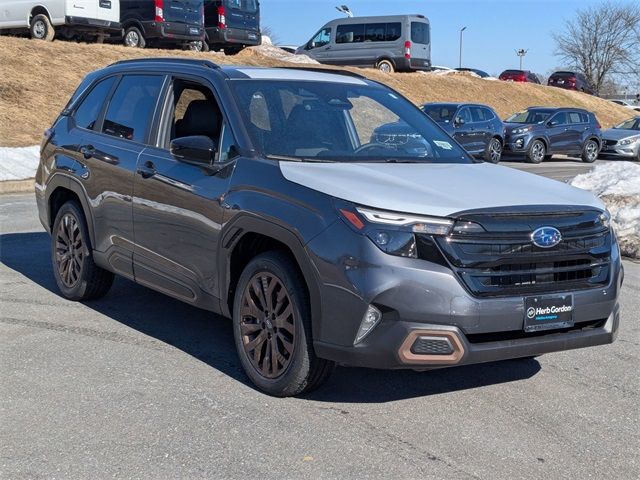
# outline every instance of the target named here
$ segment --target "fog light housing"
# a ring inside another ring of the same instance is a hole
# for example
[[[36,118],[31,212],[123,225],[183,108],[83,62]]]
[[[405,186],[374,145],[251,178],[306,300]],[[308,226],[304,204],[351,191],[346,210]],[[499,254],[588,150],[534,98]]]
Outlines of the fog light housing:
[[[382,314],[379,309],[372,305],[369,305],[362,320],[356,336],[354,341],[354,345],[355,345],[362,341],[375,327],[379,323],[382,318]]]
[[[523,148],[524,144],[524,139],[520,138],[521,139],[516,140],[515,144],[518,149],[519,149]]]

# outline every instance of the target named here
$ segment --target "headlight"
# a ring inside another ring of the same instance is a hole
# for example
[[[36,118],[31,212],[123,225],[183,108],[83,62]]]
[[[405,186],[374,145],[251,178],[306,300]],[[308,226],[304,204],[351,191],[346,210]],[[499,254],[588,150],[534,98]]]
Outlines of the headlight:
[[[386,253],[397,256],[412,258],[418,258],[418,242],[415,234],[446,235],[451,232],[454,222],[446,218],[412,215],[371,209],[364,207],[349,207],[343,204],[338,207],[340,214],[354,230],[364,234],[380,249]]]
[[[635,135],[637,136],[628,137],[619,141],[618,144],[621,145],[629,145],[636,142],[636,141],[640,140],[640,135]]]
[[[397,213],[374,210],[366,208],[357,207],[356,210],[367,220],[372,223],[402,227],[406,227],[415,233],[424,233],[436,235],[447,235],[450,231],[454,221],[445,218],[421,216],[408,215]]]
[[[607,210],[606,210],[600,214],[599,217],[599,221],[604,227],[609,228],[611,223],[611,216],[609,211]]]
[[[519,134],[523,134],[528,132],[532,130],[532,127],[530,126],[526,126],[528,127],[521,127],[517,128],[512,131],[512,134],[518,135]]]

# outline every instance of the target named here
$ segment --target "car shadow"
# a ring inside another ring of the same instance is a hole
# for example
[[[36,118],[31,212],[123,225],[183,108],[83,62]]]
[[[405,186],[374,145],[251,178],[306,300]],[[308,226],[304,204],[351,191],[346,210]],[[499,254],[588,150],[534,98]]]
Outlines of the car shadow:
[[[244,373],[236,354],[231,323],[228,319],[194,307],[136,284],[121,277],[116,277],[113,287],[103,299],[83,303],[88,307],[124,325],[181,350],[196,359],[246,385],[251,385]],[[309,400],[321,402],[376,403],[454,392],[531,378],[541,369],[536,360],[514,360],[510,361],[419,372],[404,370],[389,371],[360,368],[338,367],[327,383],[319,389],[302,397]],[[60,296],[53,275],[50,262],[50,237],[44,232],[0,234],[0,261],[42,287]]]

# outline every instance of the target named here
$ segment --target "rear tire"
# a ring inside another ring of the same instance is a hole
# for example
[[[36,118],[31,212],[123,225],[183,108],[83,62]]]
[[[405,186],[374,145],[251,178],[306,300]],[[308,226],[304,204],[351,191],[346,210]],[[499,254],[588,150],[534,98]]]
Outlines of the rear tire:
[[[502,143],[498,137],[493,137],[487,145],[484,152],[483,157],[486,162],[492,163],[496,164],[500,162],[503,148]]]
[[[131,26],[126,28],[123,39],[124,45],[128,47],[137,48],[145,48],[147,43],[140,29],[134,26]]]
[[[113,282],[114,274],[101,268],[94,263],[93,254],[85,218],[81,208],[72,200],[62,205],[56,216],[52,229],[51,240],[51,256],[55,280],[63,296],[69,300],[82,301],[100,298],[108,292]]]
[[[581,157],[583,162],[588,163],[593,163],[597,159],[599,151],[599,147],[598,143],[594,140],[590,139],[584,145]]]
[[[224,48],[223,51],[226,56],[234,56],[238,54],[242,49],[243,48]]]
[[[392,62],[388,60],[384,59],[377,62],[376,67],[377,69],[384,73],[392,73],[396,70]]]
[[[55,34],[55,30],[49,19],[46,15],[42,14],[38,14],[33,17],[30,23],[30,34],[32,39],[49,41],[53,41]]]
[[[317,388],[329,377],[334,367],[333,362],[315,357],[312,342],[310,306],[304,280],[297,266],[289,256],[282,252],[272,251],[257,256],[246,266],[238,282],[234,298],[233,319],[234,336],[237,350],[241,363],[247,375],[257,388],[271,395],[282,397],[297,395]]]

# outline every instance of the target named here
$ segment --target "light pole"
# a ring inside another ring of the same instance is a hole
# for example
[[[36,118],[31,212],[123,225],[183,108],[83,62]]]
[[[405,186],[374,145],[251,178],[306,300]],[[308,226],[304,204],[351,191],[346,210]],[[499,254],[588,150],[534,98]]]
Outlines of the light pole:
[[[459,68],[462,68],[462,59],[463,41],[463,33],[467,28],[465,25],[460,31],[459,53]]]
[[[519,58],[520,65],[519,69],[522,70],[523,59],[526,54],[527,54],[528,50],[522,49],[517,49],[519,50],[515,50],[516,54]]]

